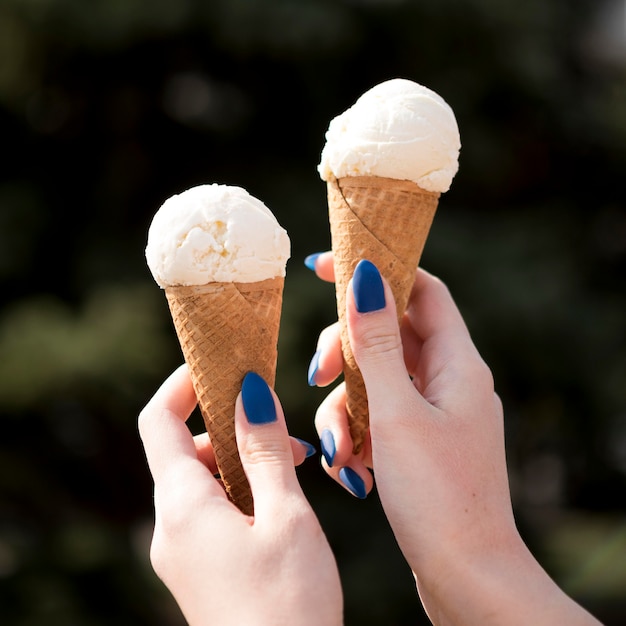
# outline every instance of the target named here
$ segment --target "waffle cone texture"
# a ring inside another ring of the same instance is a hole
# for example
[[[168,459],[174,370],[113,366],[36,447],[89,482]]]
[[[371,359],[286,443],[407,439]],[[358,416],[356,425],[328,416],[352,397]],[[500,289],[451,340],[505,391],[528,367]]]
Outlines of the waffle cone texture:
[[[253,497],[239,456],[235,434],[234,417],[236,400],[246,373],[253,371],[263,377],[270,386],[274,387],[277,358],[277,346],[281,312],[284,277],[278,277],[254,283],[211,283],[200,286],[170,286],[165,291],[179,342],[188,366],[201,413],[213,447],[219,472],[229,498],[246,514],[253,515]]]
[[[366,259],[374,263],[390,285],[393,292],[400,322],[406,308],[419,262],[438,204],[440,194],[423,190],[413,182],[371,176],[367,177],[347,177],[328,181],[327,186],[330,227],[335,270],[337,307],[340,326],[347,399],[347,409],[354,452],[358,453],[363,445],[369,425],[367,397],[364,382],[351,350],[346,323],[346,291],[358,261]]]

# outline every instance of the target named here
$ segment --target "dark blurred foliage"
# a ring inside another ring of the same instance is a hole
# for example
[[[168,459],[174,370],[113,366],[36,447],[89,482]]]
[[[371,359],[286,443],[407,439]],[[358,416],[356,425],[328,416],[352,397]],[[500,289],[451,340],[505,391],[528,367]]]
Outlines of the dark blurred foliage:
[[[293,434],[314,442],[313,415],[326,391],[306,386],[306,369],[320,330],[334,319],[334,291],[302,266],[305,255],[329,247],[324,185],[315,172],[328,121],[377,82],[401,75],[436,89],[456,111],[463,144],[459,174],[442,202],[421,264],[447,281],[494,376],[506,408],[507,439],[514,504],[522,533],[551,575],[608,624],[626,624],[626,193],[626,20],[623,0],[387,0],[0,0],[0,271],[2,307],[0,315],[0,623],[13,626],[87,624],[175,625],[184,623],[170,597],[152,573],[147,556],[152,520],[151,483],[136,432],[136,414],[164,378],[181,360],[164,297],[151,278],[142,257],[150,218],[165,198],[197,183],[218,182],[243,186],[270,206],[292,238],[281,335],[277,385]],[[336,552],[345,587],[347,624],[425,624],[412,582],[374,493],[364,502],[354,501],[310,460],[298,472]]]

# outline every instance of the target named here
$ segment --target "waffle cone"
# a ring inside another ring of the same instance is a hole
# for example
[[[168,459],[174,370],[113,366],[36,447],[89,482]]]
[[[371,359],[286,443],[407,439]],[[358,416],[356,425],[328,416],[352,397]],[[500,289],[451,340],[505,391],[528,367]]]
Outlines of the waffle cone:
[[[328,181],[328,200],[332,247],[334,254],[337,305],[340,324],[350,430],[355,454],[361,449],[369,424],[367,397],[363,380],[351,350],[346,323],[346,289],[359,260],[366,259],[374,263],[390,285],[393,292],[400,321],[408,302],[416,271],[437,207],[440,194],[423,190],[413,182],[379,177],[347,177]]]
[[[214,451],[219,472],[229,498],[246,514],[253,515],[252,493],[239,456],[235,435],[234,417],[235,403],[245,375],[251,371],[261,375],[270,386],[274,386],[277,358],[277,345],[281,311],[284,277],[252,283],[211,283],[201,286],[174,286],[166,288],[166,295],[180,344],[189,369],[198,402]]]

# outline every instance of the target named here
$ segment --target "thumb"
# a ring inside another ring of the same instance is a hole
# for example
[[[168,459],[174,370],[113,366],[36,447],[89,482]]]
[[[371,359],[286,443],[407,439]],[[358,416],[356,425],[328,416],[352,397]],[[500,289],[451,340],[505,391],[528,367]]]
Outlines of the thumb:
[[[346,295],[346,311],[349,339],[355,359],[365,382],[372,425],[381,417],[389,416],[394,417],[405,412],[410,400],[411,406],[417,397],[423,401],[410,380],[405,364],[393,293],[375,265],[363,259],[356,267]]]
[[[276,506],[280,506],[288,492],[302,494],[295,472],[293,453],[282,409],[276,396],[262,377],[250,371],[243,379],[242,390],[237,399],[235,410],[235,423],[237,442],[242,464],[250,484],[254,500],[255,518],[262,518],[269,508],[273,514]]]

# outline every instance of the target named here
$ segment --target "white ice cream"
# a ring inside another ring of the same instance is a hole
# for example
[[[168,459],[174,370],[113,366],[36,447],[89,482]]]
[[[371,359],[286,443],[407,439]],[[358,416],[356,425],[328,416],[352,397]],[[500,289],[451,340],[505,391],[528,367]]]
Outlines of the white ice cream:
[[[154,217],[149,229],[146,251],[146,260],[156,282],[162,287],[174,285],[201,285],[211,282],[254,282],[285,275],[285,266],[290,254],[290,241],[287,234],[267,207],[240,187],[213,184],[194,187],[165,201]]]
[[[455,116],[449,105],[435,92],[410,80],[394,79],[377,85],[362,95],[353,106],[330,122],[318,170],[323,180],[352,176],[376,176],[412,181],[427,191],[444,192],[448,190],[458,169],[460,138]]]

